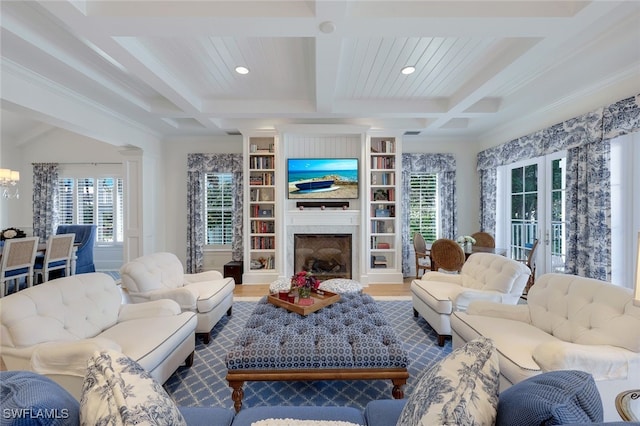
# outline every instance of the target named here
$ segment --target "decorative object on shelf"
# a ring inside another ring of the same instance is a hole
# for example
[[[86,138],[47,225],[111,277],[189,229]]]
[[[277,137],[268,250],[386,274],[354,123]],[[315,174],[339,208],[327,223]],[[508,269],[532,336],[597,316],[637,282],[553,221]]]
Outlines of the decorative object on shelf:
[[[476,239],[471,236],[467,235],[463,236],[459,236],[456,240],[457,243],[462,247],[466,254],[467,253],[471,253],[472,249],[472,245],[476,243]]]
[[[18,171],[7,169],[2,168],[0,171],[0,186],[2,190],[2,197],[9,199],[14,198],[19,199],[19,193],[17,187],[13,193],[11,190],[11,188],[16,186],[20,179],[20,175]]]
[[[299,298],[304,299],[309,299],[312,289],[316,289],[319,287],[320,283],[316,277],[307,271],[300,271],[291,278],[291,290],[298,290]]]
[[[18,228],[10,227],[11,228],[4,229],[0,234],[0,240],[3,241],[8,239],[17,238],[24,238],[26,237],[26,233]]]

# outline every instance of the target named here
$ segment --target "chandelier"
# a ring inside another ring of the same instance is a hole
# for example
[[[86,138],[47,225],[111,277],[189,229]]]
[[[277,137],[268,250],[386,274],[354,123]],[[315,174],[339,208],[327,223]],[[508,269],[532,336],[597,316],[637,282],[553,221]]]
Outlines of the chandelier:
[[[14,198],[19,198],[18,188],[16,186],[15,190],[12,190],[17,184],[20,180],[19,171],[15,171],[8,169],[0,168],[0,187],[2,191],[2,196],[9,199]]]

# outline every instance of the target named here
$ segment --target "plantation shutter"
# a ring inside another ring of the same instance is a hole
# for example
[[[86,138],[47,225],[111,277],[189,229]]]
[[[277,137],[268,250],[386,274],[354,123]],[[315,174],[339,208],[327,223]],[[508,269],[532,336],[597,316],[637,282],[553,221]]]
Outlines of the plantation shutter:
[[[438,231],[438,191],[437,174],[433,173],[412,173],[410,177],[410,192],[409,197],[410,201],[409,224],[410,236],[417,232],[421,233],[424,238],[427,242],[432,242],[437,239]]]
[[[230,245],[232,242],[233,199],[233,186],[232,175],[229,173],[209,173],[205,175],[206,189],[206,245]]]

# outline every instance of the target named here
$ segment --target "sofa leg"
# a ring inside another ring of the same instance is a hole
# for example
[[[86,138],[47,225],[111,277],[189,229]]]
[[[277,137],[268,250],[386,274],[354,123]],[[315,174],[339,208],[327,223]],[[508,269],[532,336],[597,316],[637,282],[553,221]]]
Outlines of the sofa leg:
[[[228,316],[232,316],[232,307],[231,307],[227,310],[226,315]]]
[[[419,315],[419,313],[418,312],[414,307],[413,311],[413,315],[416,319]]]
[[[188,368],[192,367],[194,361],[194,357],[195,351],[194,351],[190,353],[190,354],[185,360],[186,367]]]
[[[447,336],[442,335],[438,335],[438,337],[437,341],[439,346],[442,347],[444,346],[445,342],[445,337]]]
[[[204,344],[209,344],[210,342],[210,333],[196,333],[196,337],[200,337]]]

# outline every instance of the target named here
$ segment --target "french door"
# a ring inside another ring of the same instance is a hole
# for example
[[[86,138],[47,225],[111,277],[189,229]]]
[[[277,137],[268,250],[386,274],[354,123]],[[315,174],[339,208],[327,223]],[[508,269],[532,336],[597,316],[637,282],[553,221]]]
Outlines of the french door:
[[[497,216],[498,235],[504,235],[510,257],[516,259],[527,259],[535,240],[539,240],[535,255],[538,275],[548,272],[564,272],[566,252],[566,213],[565,178],[566,166],[565,151],[554,154],[514,163],[504,167],[501,180],[504,190],[499,192],[505,194],[503,201],[505,208],[498,210],[507,213]]]

